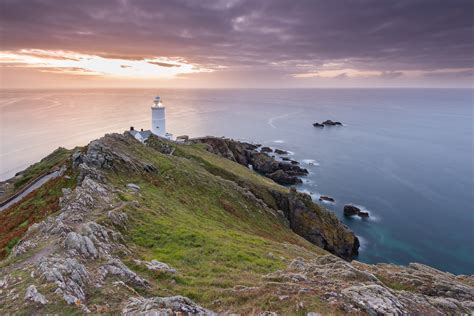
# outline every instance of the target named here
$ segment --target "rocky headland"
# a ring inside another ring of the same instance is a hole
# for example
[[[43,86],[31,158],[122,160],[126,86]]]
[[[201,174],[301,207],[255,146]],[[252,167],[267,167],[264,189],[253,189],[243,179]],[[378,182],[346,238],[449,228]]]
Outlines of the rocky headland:
[[[203,315],[223,314],[262,315],[320,314],[341,315],[424,314],[428,315],[471,314],[474,310],[474,277],[449,274],[421,264],[402,266],[385,264],[369,265],[352,260],[357,254],[359,243],[355,235],[328,210],[312,202],[310,196],[280,185],[272,180],[277,172],[286,177],[305,175],[304,169],[286,162],[280,162],[257,150],[258,146],[227,139],[210,137],[172,142],[152,136],[144,145],[126,133],[107,135],[83,147],[55,152],[8,182],[9,194],[22,189],[27,181],[58,167],[65,171],[1,213],[0,243],[3,259],[0,263],[0,314],[46,314]]]

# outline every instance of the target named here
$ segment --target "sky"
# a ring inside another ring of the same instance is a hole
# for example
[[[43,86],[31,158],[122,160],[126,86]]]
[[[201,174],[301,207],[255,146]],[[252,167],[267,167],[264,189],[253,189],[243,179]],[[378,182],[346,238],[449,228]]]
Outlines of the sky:
[[[472,88],[474,76],[474,0],[330,0],[121,0],[0,0],[0,88],[90,88],[113,87],[148,88],[330,88],[351,87],[374,88],[397,87],[423,87]]]

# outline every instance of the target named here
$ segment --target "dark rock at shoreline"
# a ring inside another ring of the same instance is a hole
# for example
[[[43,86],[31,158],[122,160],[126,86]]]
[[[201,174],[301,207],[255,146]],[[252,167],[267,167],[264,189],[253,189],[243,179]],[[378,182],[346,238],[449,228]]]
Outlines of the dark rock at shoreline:
[[[289,175],[288,173],[280,169],[270,174],[267,174],[266,176],[278,183],[282,184],[286,184],[290,185],[302,183],[302,180],[296,176]]]
[[[285,161],[291,161],[291,159],[287,157],[282,157],[282,160]]]
[[[265,153],[273,152],[273,150],[269,147],[265,147],[267,146],[263,147],[262,147],[260,151],[260,152]]]
[[[275,149],[274,152],[279,155],[287,155],[288,153],[287,151],[279,149]]]
[[[347,216],[352,216],[356,215],[363,218],[367,218],[369,217],[369,213],[365,211],[359,210],[361,209],[353,205],[345,205],[344,208],[344,215]]]
[[[317,123],[313,123],[314,128],[315,127],[319,127],[322,128],[325,126],[323,124],[316,122]]]
[[[289,161],[291,162],[291,164],[295,165],[299,165],[299,162],[294,160]]]
[[[320,201],[322,201],[335,202],[334,198],[328,196],[322,195],[319,198]]]
[[[358,255],[359,241],[353,232],[339,221],[334,213],[328,211],[312,202],[310,195],[304,193],[298,192],[292,187],[289,194],[278,191],[273,191],[272,194],[276,200],[278,209],[282,210],[289,221],[291,229],[296,233],[316,245],[346,260],[350,260]]]

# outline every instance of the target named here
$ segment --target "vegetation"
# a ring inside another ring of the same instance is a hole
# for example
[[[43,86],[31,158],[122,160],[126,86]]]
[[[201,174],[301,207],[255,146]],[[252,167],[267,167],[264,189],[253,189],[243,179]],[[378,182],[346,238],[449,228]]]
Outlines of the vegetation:
[[[29,194],[18,203],[13,205],[0,213],[0,249],[0,259],[5,258],[11,251],[13,247],[19,240],[32,224],[39,222],[59,210],[59,199],[62,195],[62,188],[74,188],[76,184],[76,179],[77,173],[69,166],[65,174],[65,176],[53,179],[49,181],[39,188]],[[51,164],[44,164],[43,169],[35,167],[36,172],[45,172],[47,167],[51,167]],[[61,161],[65,161],[65,156],[63,156]],[[59,159],[53,159],[59,162]]]

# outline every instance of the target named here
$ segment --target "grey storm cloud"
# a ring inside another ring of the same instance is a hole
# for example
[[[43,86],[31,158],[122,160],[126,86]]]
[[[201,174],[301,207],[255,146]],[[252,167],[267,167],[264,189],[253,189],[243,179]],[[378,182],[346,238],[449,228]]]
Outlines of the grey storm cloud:
[[[97,54],[103,56],[122,56],[129,59],[146,58],[150,56],[183,56],[191,61],[207,65],[222,65],[239,68],[279,65],[293,69],[300,64],[319,66],[333,60],[344,60],[354,67],[381,70],[389,76],[397,76],[397,70],[428,70],[452,68],[459,69],[472,68],[474,55],[473,24],[474,0],[387,0],[339,1],[297,0],[238,0],[216,1],[172,0],[168,1],[140,0],[99,1],[95,0],[1,0],[1,50],[15,50],[25,48],[58,49]]]

